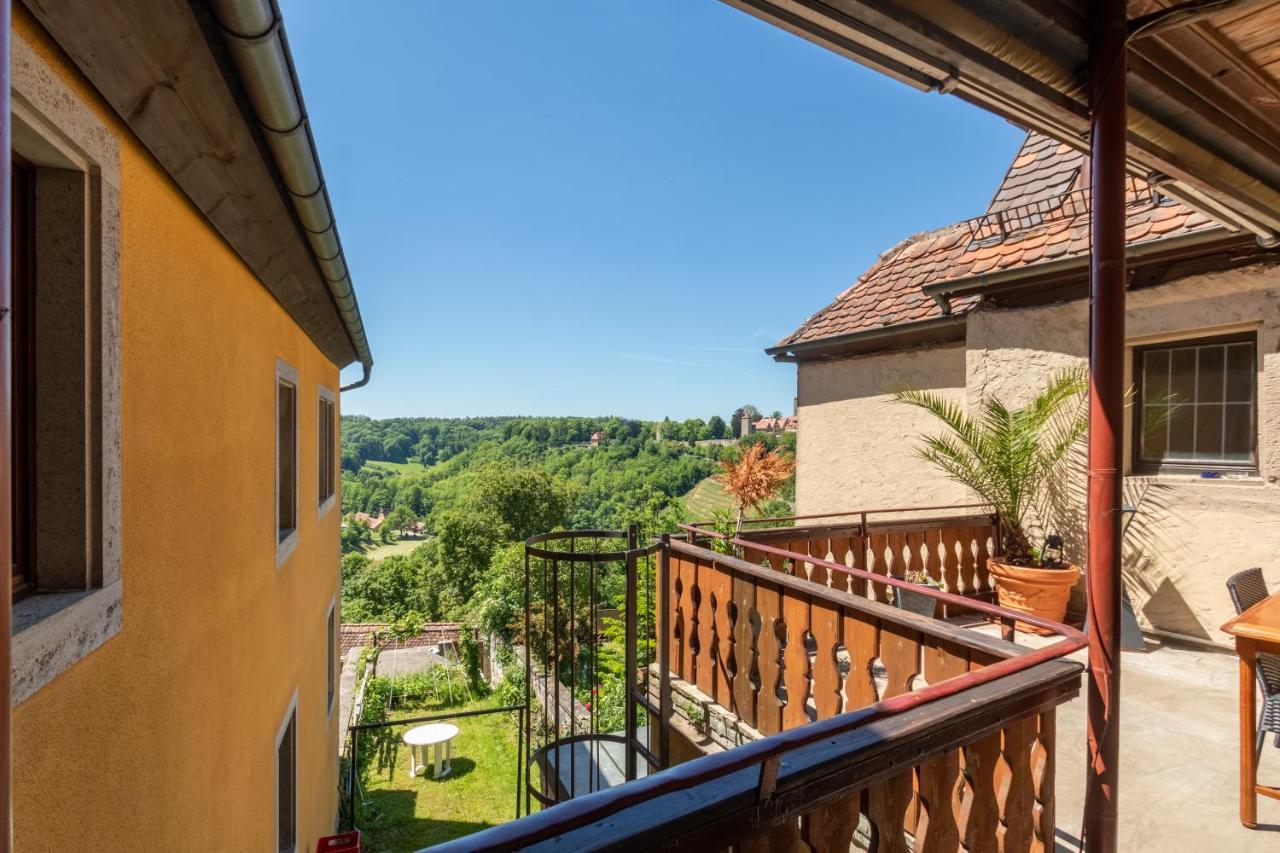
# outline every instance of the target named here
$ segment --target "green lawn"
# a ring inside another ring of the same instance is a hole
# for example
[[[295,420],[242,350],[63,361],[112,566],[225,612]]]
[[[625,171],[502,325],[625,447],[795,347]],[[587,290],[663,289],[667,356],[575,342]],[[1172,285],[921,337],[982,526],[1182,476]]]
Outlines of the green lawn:
[[[424,472],[428,469],[419,462],[410,462],[400,463],[388,461],[371,461],[364,462],[366,466],[387,470],[397,474],[414,473],[420,473]]]
[[[376,560],[395,555],[406,555],[425,542],[428,537],[408,535],[388,544],[377,544],[364,550],[364,555],[371,560]]]
[[[441,780],[431,778],[432,769],[412,780],[408,774],[410,750],[397,740],[409,726],[396,728],[397,743],[390,766],[372,768],[359,824],[363,834],[363,849],[369,853],[406,853],[513,820],[516,796],[517,719],[513,713],[499,713],[451,721],[461,730],[452,745],[452,772]],[[396,707],[394,718],[443,712],[438,705],[424,704],[416,708]],[[499,706],[494,696],[449,708],[456,711]]]

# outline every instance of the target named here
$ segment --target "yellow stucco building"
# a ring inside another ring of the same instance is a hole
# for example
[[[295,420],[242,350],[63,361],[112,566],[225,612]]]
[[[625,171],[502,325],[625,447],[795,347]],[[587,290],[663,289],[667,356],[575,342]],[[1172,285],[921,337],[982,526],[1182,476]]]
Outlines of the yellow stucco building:
[[[335,828],[338,807],[336,657],[340,519],[336,493],[339,371],[350,364],[372,365],[275,4],[263,2],[14,4],[11,34],[15,283],[12,362],[14,442],[13,771],[14,848],[23,851],[307,851]]]

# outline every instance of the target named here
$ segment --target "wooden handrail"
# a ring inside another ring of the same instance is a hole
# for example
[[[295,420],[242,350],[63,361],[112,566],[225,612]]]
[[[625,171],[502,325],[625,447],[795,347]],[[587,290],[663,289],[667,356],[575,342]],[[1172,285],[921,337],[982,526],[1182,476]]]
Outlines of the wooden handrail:
[[[971,509],[982,507],[990,508],[992,504],[979,502],[967,504],[949,504],[918,507],[900,507],[867,509],[789,516],[781,516],[750,519],[744,519],[744,524],[751,524],[769,522],[809,520],[819,518],[832,518],[848,516],[940,510]],[[701,528],[715,523],[708,520],[693,522],[689,526]]]
[[[620,832],[614,843],[631,845],[650,825],[669,824],[674,815],[700,814],[704,820],[756,829],[780,821],[897,773],[890,795],[916,809],[910,777],[902,788],[904,768],[987,735],[1008,728],[1014,740],[1039,737],[1043,753],[1052,755],[1052,708],[1079,687],[1080,665],[1057,660],[1084,646],[1084,635],[1066,626],[1055,626],[1064,639],[1039,649],[1027,649],[788,574],[683,542],[665,541],[662,556],[696,561],[686,571],[709,568],[708,583],[720,571],[753,589],[757,584],[776,587],[797,600],[823,602],[874,626],[888,622],[887,635],[936,639],[939,653],[949,645],[979,652],[979,660],[952,656],[925,660],[930,684],[914,689],[886,690],[877,701],[781,731],[723,752],[709,755],[619,787],[576,798],[522,820],[467,837],[440,849],[516,849],[581,829],[602,841],[610,831]],[[664,675],[669,681],[670,613],[676,603],[667,597],[678,582],[678,570],[663,581],[660,629],[666,648],[659,653]],[[744,540],[734,544],[839,571],[855,571],[846,566]],[[1008,620],[1020,615],[963,597],[937,592],[937,598]],[[988,741],[967,772],[994,766]],[[1041,763],[1039,773],[1051,800],[1053,765]],[[1018,746],[1012,759],[1030,762],[1030,741],[1025,750]],[[985,796],[997,797],[994,777],[983,782]],[[680,791],[679,806],[654,800]],[[1029,730],[1021,721],[1043,711],[1047,712]],[[745,630],[747,615],[737,614],[738,631]],[[1029,830],[1033,817],[1028,813],[1018,831]],[[902,831],[906,811],[902,812],[895,831]],[[690,809],[701,798],[706,810]],[[889,580],[873,574],[869,579],[881,583]],[[826,780],[825,795],[816,780]],[[607,846],[592,840],[591,848]]]
[[[770,789],[761,788],[762,773],[748,771],[771,759],[740,760],[711,776],[704,768],[750,748],[744,747],[700,758],[623,787],[591,796],[600,804],[577,800],[526,819],[560,827],[541,838],[520,825],[508,823],[433,850],[520,849],[555,835],[556,850],[727,849],[746,836],[762,836],[800,814],[814,814],[867,790],[889,785],[912,771],[992,736],[999,739],[1003,726],[1043,714],[1078,694],[1082,665],[1054,660],[897,714],[841,728],[839,732],[808,733],[805,744],[792,748],[779,763]],[[647,792],[635,792],[626,811],[601,808],[612,793],[643,785]],[[563,813],[576,804],[601,815],[587,822]],[[1038,794],[1052,816],[1052,779]],[[934,821],[953,820],[947,800]],[[1036,818],[1030,807],[1026,814],[1009,816],[1028,825]],[[1052,824],[1046,828],[1052,845]]]
[[[823,600],[842,608],[858,611],[881,621],[893,623],[932,637],[945,640],[1001,658],[1015,657],[1025,650],[1014,643],[988,636],[939,620],[836,589],[779,571],[758,566],[736,557],[719,553],[683,542],[671,541],[670,546],[672,551],[722,566],[738,574],[749,576],[761,582],[791,589],[812,598]],[[929,593],[941,601],[974,608],[997,618],[1026,618],[1019,614],[930,588]],[[762,550],[809,562],[815,562],[814,558],[783,551],[756,543],[745,543]],[[910,586],[919,589],[928,589],[891,580],[892,585]],[[870,575],[877,582],[889,580],[879,575]],[[1058,626],[1069,632],[1075,631],[1067,626]],[[848,568],[829,564],[835,568]]]
[[[1074,643],[1065,641],[969,672],[865,707],[694,760],[629,783],[570,800],[551,809],[432,848],[439,851],[518,850],[554,837],[570,842],[568,833],[581,829],[586,833],[576,843],[558,843],[559,849],[598,849],[631,842],[628,833],[638,834],[649,825],[668,824],[674,816],[694,816],[709,808],[729,812],[756,809],[749,803],[770,804],[763,813],[776,822],[800,811],[805,781],[827,777],[828,788],[810,806],[834,799],[851,788],[862,788],[884,774],[902,770],[904,757],[915,761],[997,730],[1015,715],[1034,713],[1068,700],[1078,689],[1081,665],[1054,660],[1073,649]],[[918,716],[902,716],[932,703],[941,703]],[[679,803],[656,799],[682,791]],[[843,784],[833,787],[831,775],[844,773]],[[762,786],[772,774],[775,781],[767,793]],[[635,815],[623,815],[624,810],[640,806]],[[786,764],[775,763],[789,753]]]

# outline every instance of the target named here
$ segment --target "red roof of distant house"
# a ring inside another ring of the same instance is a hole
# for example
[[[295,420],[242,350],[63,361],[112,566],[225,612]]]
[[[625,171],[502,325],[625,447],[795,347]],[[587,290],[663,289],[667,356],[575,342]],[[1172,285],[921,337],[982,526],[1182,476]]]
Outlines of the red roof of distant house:
[[[400,641],[398,647],[403,648],[422,647],[457,641],[462,626],[457,623],[427,623],[420,634]],[[363,623],[343,623],[340,627],[340,649],[341,659],[345,659],[350,649],[371,645],[373,636],[376,632],[386,630],[389,626],[384,623],[361,622]]]
[[[1084,156],[1070,147],[1037,133],[1029,133],[989,206],[987,216],[911,236],[881,255],[878,261],[832,303],[808,319],[801,327],[778,343],[780,347],[942,317],[940,306],[921,289],[926,286],[1087,254],[1089,247],[1089,217],[1083,170]],[[1126,242],[1141,243],[1221,227],[1205,215],[1176,202],[1160,199],[1143,180],[1130,181]],[[995,214],[1003,213],[1016,228],[996,239],[985,239],[984,228],[997,228]],[[980,299],[971,294],[951,298],[952,314],[964,314]]]
[[[363,522],[368,526],[370,530],[377,530],[385,520],[385,514],[381,512],[375,515],[371,515],[363,512],[356,512],[353,518],[357,521]]]
[[[788,430],[798,428],[798,417],[794,416],[786,416],[781,418],[766,417],[759,420],[754,423],[754,427],[758,430]]]

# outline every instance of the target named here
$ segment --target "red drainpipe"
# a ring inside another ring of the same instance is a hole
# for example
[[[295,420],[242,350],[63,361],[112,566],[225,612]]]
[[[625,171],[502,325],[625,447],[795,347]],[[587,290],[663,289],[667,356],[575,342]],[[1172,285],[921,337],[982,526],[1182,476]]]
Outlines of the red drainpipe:
[[[10,354],[12,333],[11,304],[11,137],[10,114],[10,1],[0,0],[0,154],[0,277],[0,306],[4,307],[0,320],[0,385],[4,386],[0,398],[0,501],[0,554],[5,565],[10,562],[12,550],[11,537],[12,508],[11,469],[11,375]],[[5,591],[0,594],[0,853],[8,853],[11,849],[12,820],[11,721],[11,592]]]
[[[1091,144],[1090,375],[1088,453],[1088,525],[1087,568],[1089,663],[1088,698],[1088,761],[1083,840],[1089,853],[1113,853],[1117,845],[1117,799],[1118,789],[1121,577],[1120,568],[1125,322],[1125,211],[1127,106],[1125,45],[1127,32],[1126,0],[1095,0],[1090,4],[1089,81],[1090,88]]]

